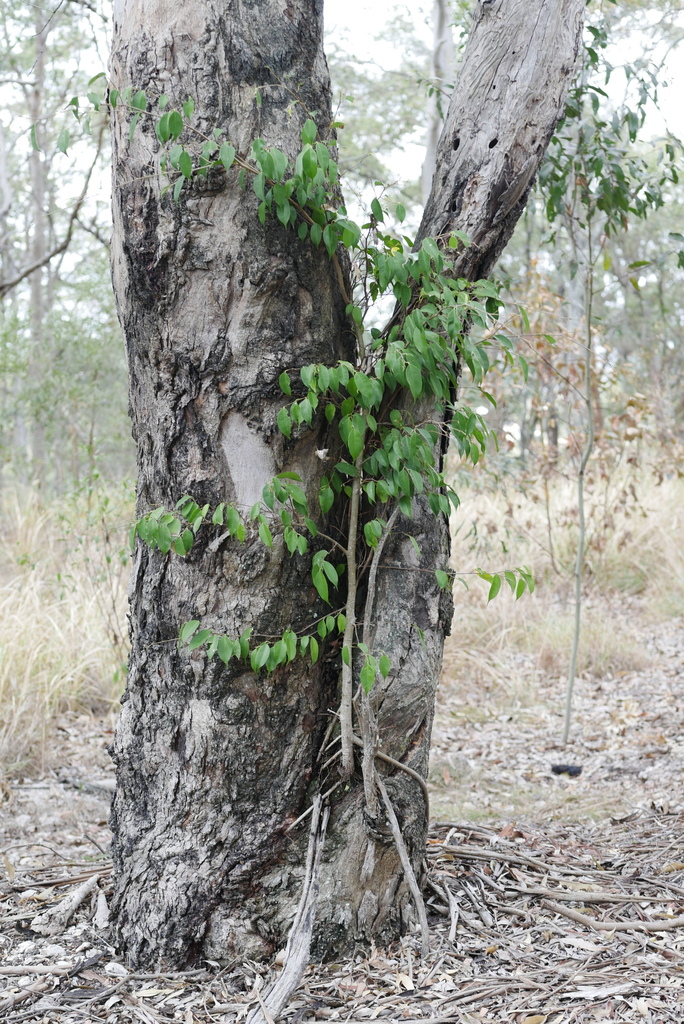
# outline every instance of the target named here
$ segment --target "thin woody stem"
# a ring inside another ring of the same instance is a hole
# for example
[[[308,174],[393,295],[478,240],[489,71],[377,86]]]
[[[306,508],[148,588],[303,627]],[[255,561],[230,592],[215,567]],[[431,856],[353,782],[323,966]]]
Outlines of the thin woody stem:
[[[356,552],[361,488],[362,484],[363,448],[355,460],[356,471],[352,484],[347,552],[347,598],[345,615],[346,621],[343,642],[344,647],[342,664],[340,714],[341,744],[341,774],[347,778],[351,776],[353,769],[353,729],[352,714],[353,692],[353,661],[352,652],[356,622],[355,611],[357,591],[357,573]]]

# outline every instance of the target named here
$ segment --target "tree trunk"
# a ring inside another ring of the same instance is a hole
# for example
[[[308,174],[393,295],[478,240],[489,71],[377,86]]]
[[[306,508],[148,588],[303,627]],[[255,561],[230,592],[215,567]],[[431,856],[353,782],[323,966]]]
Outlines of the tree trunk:
[[[431,192],[434,173],[436,165],[436,154],[446,110],[448,106],[447,89],[453,80],[455,53],[451,20],[452,14],[448,0],[434,0],[432,13],[433,35],[430,75],[434,92],[428,99],[425,157],[421,172],[421,190],[423,203],[427,203]]]
[[[203,651],[178,650],[175,640],[184,621],[196,617],[215,630],[237,635],[249,625],[260,638],[311,625],[324,610],[311,586],[308,557],[289,558],[278,541],[268,550],[254,537],[244,545],[220,540],[218,531],[183,560],[136,547],[130,591],[132,647],[128,685],[113,751],[119,774],[114,808],[115,936],[134,962],[181,966],[197,957],[264,956],[282,946],[299,897],[308,825],[285,831],[338,777],[335,764],[324,770],[323,738],[338,701],[339,657],[331,646],[315,666],[296,660],[265,678],[236,663],[208,662]],[[275,428],[281,371],[353,356],[353,336],[346,323],[344,286],[327,256],[270,221],[260,226],[252,193],[240,189],[235,169],[186,188],[178,205],[160,196],[156,136],[145,118],[129,143],[127,114],[118,106],[114,119],[114,208],[113,277],[129,355],[131,412],[138,449],[138,513],[190,494],[201,504],[230,500],[249,508],[273,474],[290,469],[300,474],[313,509],[324,462],[315,453],[327,447],[332,458],[340,442],[322,418],[298,439],[287,443]],[[331,120],[328,76],[322,49],[322,0],[231,0],[115,0],[112,85],[168,94],[176,105],[193,95],[202,132],[220,125],[243,156],[256,136],[292,155],[299,149],[301,125],[312,111],[324,136]],[[422,236],[464,227],[474,240],[459,272],[476,278],[489,271],[511,232],[559,114],[577,50],[584,0],[488,1],[479,10],[442,143]],[[387,543],[378,577],[373,643],[389,654],[395,671],[373,693],[384,751],[426,776],[436,682],[451,608],[429,570],[443,565],[448,554],[448,527],[417,502],[413,521],[403,520]],[[349,949],[358,939],[390,940],[404,929],[410,916],[408,891],[388,828],[365,817],[363,787],[356,775],[335,793],[321,872],[314,952],[328,956]],[[422,789],[409,774],[392,769],[383,773],[413,862],[422,860],[427,822]],[[338,513],[320,526],[343,541],[346,524]],[[422,554],[417,557],[406,534],[416,535]]]
[[[31,189],[32,234],[30,248],[30,264],[40,264],[45,258],[47,250],[47,170],[43,153],[44,135],[42,124],[48,34],[50,29],[45,20],[43,11],[37,9],[34,25],[36,30],[35,41],[35,61],[33,71],[34,82],[28,93],[28,105],[29,113],[36,135],[37,148],[32,149],[29,158]],[[46,319],[45,268],[40,266],[30,276],[30,326],[31,352],[29,364],[29,386],[31,390],[31,473],[35,484],[40,487],[46,484],[45,431],[41,404],[34,390],[34,382],[39,379],[47,358]]]

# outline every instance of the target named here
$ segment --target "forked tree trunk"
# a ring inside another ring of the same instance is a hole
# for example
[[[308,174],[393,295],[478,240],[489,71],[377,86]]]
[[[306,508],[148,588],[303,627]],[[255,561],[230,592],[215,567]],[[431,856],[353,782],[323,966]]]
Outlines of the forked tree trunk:
[[[132,648],[128,686],[114,746],[119,782],[113,811],[116,937],[133,962],[181,966],[200,956],[265,956],[283,944],[299,896],[308,826],[285,830],[310,805],[312,793],[334,784],[336,766],[321,771],[323,737],[338,702],[339,654],[330,646],[315,667],[297,660],[268,677],[176,648],[180,624],[193,617],[234,636],[249,625],[263,638],[308,625],[323,611],[310,582],[308,560],[264,548],[258,540],[220,541],[216,530],[184,560],[136,548],[130,592]],[[291,444],[278,435],[274,419],[283,400],[276,381],[283,370],[352,356],[353,338],[344,317],[345,297],[328,257],[271,222],[260,226],[251,190],[241,191],[234,170],[187,189],[177,206],[161,194],[153,126],[144,122],[130,143],[127,117],[119,106],[114,117],[114,282],[129,352],[131,408],[139,460],[138,513],[190,494],[203,504],[230,500],[247,507],[259,498],[263,484],[277,471],[296,470],[313,506],[325,464],[315,451],[340,445],[322,420]],[[328,75],[322,49],[322,0],[115,0],[112,85],[168,94],[175,105],[192,95],[202,132],[220,125],[243,156],[256,136],[292,155],[299,148],[302,123],[311,112],[324,134],[331,119]],[[475,243],[462,260],[464,276],[486,275],[510,235],[561,109],[578,47],[584,0],[489,0],[480,6],[442,142],[422,236],[464,227]],[[374,693],[384,752],[426,775],[435,689],[451,610],[429,570],[444,565],[448,552],[448,530],[417,502],[415,520],[400,522],[383,555],[375,609],[375,646],[389,653],[394,671]],[[363,788],[356,776],[335,794],[324,856],[314,946],[319,955],[339,953],[360,939],[388,940],[401,932],[410,916],[408,892],[388,829],[364,817]],[[427,824],[422,790],[406,772],[383,772],[415,865],[422,859]],[[324,532],[344,537],[345,521],[330,516]],[[405,534],[414,533],[422,547],[419,560]]]

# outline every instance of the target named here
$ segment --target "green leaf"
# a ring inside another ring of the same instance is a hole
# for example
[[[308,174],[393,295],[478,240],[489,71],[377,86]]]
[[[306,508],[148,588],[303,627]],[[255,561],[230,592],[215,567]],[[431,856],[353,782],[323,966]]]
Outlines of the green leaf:
[[[287,657],[287,646],[283,638],[281,639],[273,646],[270,660],[274,667],[284,662]]]
[[[194,101],[190,96],[182,105],[184,116],[189,119],[194,112],[195,106]]]
[[[309,647],[312,664],[314,664],[317,662],[319,653],[319,647],[318,642],[315,637],[312,636],[310,639]]]
[[[495,574],[492,579],[488,595],[488,603],[492,601],[498,594],[501,588],[502,584],[502,578],[500,574]]]
[[[165,94],[163,94],[159,97],[158,104],[160,110],[164,110],[166,106],[167,106],[169,102],[169,97]]]
[[[367,658],[360,672],[360,681],[364,691],[368,694],[372,688],[375,680],[376,670],[375,658]]]
[[[234,147],[225,141],[220,147],[218,156],[226,171],[230,169],[234,161],[236,155],[236,151]]]
[[[410,496],[406,495],[402,495],[398,500],[398,504],[401,512],[408,518],[412,518],[412,501]]]
[[[275,502],[274,490],[271,484],[267,483],[262,489],[262,499],[265,505],[272,511],[274,510]]]
[[[395,210],[397,218],[401,224],[405,218],[406,214],[405,207],[400,203],[398,203]]]
[[[64,154],[67,155],[68,148],[70,144],[70,134],[67,129],[63,129],[58,136],[57,145],[58,150]]]
[[[284,436],[289,439],[291,436],[292,421],[288,409],[284,407],[280,409],[277,418],[277,424],[279,429]]]
[[[190,179],[192,176],[192,160],[190,154],[184,149],[180,156],[178,165],[181,172],[186,179]]]
[[[170,138],[171,134],[169,123],[169,114],[167,113],[160,118],[155,127],[155,131],[160,141],[165,142]]]
[[[159,549],[162,554],[166,554],[171,550],[172,540],[168,527],[162,524],[158,526],[156,542]]]
[[[174,140],[179,137],[183,130],[183,120],[181,115],[178,111],[174,110],[169,113],[168,125],[171,136]]]
[[[371,524],[367,522],[364,526],[364,534],[366,542],[371,548],[376,548],[378,544],[378,539],[371,528]]]
[[[197,620],[190,620],[181,627],[179,638],[182,643],[187,643],[199,627],[201,621]]]
[[[283,640],[286,645],[288,662],[292,661],[296,655],[297,645],[297,637],[293,630],[286,630],[283,636]]]
[[[249,652],[249,642],[252,632],[252,627],[250,627],[240,636],[239,641],[240,652],[239,656],[245,660]]]
[[[453,229],[452,232],[452,238],[449,239],[449,246],[457,249],[459,241],[467,248],[471,246],[471,240],[467,233],[461,230]],[[452,239],[456,239],[455,243]]]
[[[32,124],[30,131],[30,138],[31,144],[33,151],[41,152],[40,148],[37,141],[36,128],[36,124]]]
[[[334,587],[338,585],[338,574],[334,566],[332,566],[328,561],[324,560],[320,563],[322,569]]]
[[[382,223],[384,219],[383,211],[377,198],[374,198],[371,202],[371,210],[372,214],[377,222]]]
[[[272,535],[268,525],[262,515],[259,522],[258,533],[261,540],[268,548],[272,547],[273,543]]]
[[[383,678],[387,678],[388,675],[391,669],[391,663],[389,658],[386,654],[382,654],[379,659],[378,667]]]
[[[346,445],[352,458],[356,460],[363,450],[364,442],[363,436],[353,425],[349,430],[346,442]]]
[[[140,114],[136,114],[133,118],[129,127],[129,134],[128,132],[129,141],[132,142],[137,124],[140,118]]]
[[[212,634],[211,630],[207,629],[204,629],[194,635],[188,644],[188,649],[192,651],[203,645]]]
[[[233,536],[237,533],[238,529],[241,524],[241,518],[236,508],[232,506],[229,506],[226,512],[225,521],[230,535]]]
[[[312,119],[307,119],[302,129],[301,136],[303,145],[313,145],[317,135],[317,127],[315,123]]]
[[[440,588],[445,590],[449,588],[450,583],[449,576],[445,571],[441,570],[436,570],[435,574],[438,584]]]
[[[270,654],[270,646],[266,643],[264,643],[259,646],[251,653],[250,660],[251,666],[254,671],[257,671],[265,666]]]
[[[312,571],[312,581],[317,591],[324,602],[329,603],[329,592],[328,583],[326,577],[319,567],[315,567]]]
[[[421,396],[423,389],[423,380],[421,370],[417,365],[410,363],[407,367],[406,378],[412,395],[415,401]]]
[[[332,506],[334,501],[334,493],[326,477],[324,476],[321,481],[319,492],[319,504],[322,512],[326,514]]]
[[[227,665],[235,653],[233,643],[227,636],[221,636],[218,641],[217,646],[217,653],[222,662]]]
[[[186,179],[181,175],[176,181],[174,186],[173,193],[173,201],[177,202],[183,187]]]
[[[291,396],[291,384],[289,375],[287,371],[283,371],[279,377],[279,385],[284,394]]]

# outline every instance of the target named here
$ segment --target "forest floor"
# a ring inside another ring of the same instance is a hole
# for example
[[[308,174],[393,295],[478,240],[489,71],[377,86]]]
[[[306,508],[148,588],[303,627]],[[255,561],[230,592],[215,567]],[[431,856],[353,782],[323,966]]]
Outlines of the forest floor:
[[[560,747],[563,693],[559,678],[505,640],[485,656],[450,642],[435,729],[431,778],[433,821],[427,852],[426,894],[431,928],[429,958],[420,961],[418,936],[412,935],[387,950],[371,949],[341,963],[311,966],[283,1018],[295,1024],[317,1021],[471,1022],[476,1024],[564,1024],[617,1021],[633,1024],[682,1024],[684,1012],[684,621],[652,622],[624,601],[615,612],[630,652],[620,669],[578,678],[571,744]],[[109,872],[107,815],[114,773],[106,752],[113,722],[68,714],[60,719],[43,773],[6,785],[0,810],[4,880],[0,886],[0,1020],[9,1022],[77,1024],[87,1021],[204,1024],[243,1020],[273,978],[270,966],[246,962],[181,974],[131,974],[105,940]],[[550,766],[569,762],[583,770],[577,777],[553,774]]]

